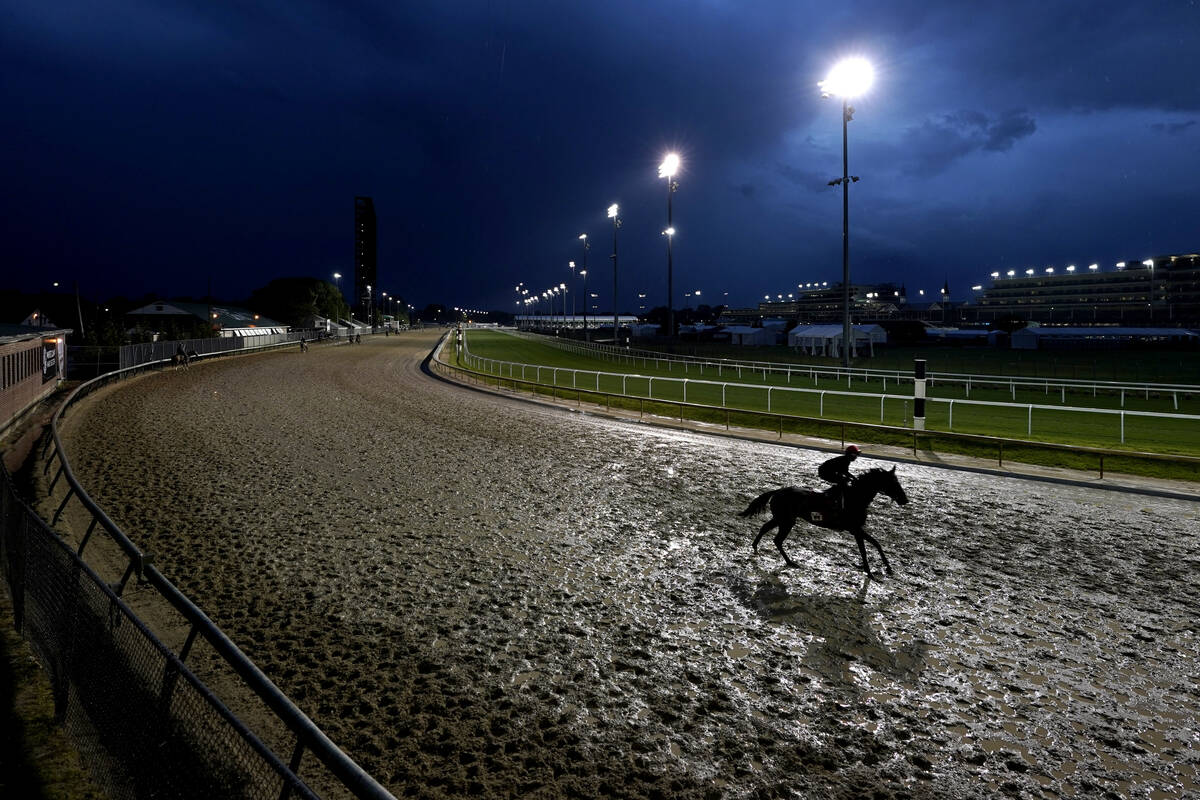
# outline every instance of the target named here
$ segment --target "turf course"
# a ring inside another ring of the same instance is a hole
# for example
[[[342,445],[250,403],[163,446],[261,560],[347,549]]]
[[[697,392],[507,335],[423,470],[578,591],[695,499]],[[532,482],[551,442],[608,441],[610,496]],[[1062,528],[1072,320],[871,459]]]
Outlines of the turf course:
[[[882,380],[837,380],[795,373],[790,376],[743,370],[740,379],[734,370],[694,365],[668,364],[650,359],[624,364],[568,351],[541,342],[499,331],[471,330],[465,334],[471,355],[552,369],[524,369],[524,378],[548,385],[754,411],[905,427],[911,425],[911,384],[887,383],[886,394],[898,396],[881,401],[877,395],[886,393]],[[1097,448],[1200,456],[1200,395],[1159,392],[1124,393],[1125,410],[1198,415],[1193,419],[1124,415],[1124,444],[1121,440],[1122,421],[1120,414],[1067,411],[1066,407],[1119,410],[1122,399],[1119,391],[1066,390],[1017,386],[1015,403],[1009,385],[987,386],[974,382],[969,399],[997,402],[1006,406],[982,406],[931,401],[927,406],[927,429]],[[963,384],[934,384],[929,391],[930,398],[966,400]],[[521,367],[491,366],[484,370],[522,378]],[[818,390],[806,393],[782,391],[784,387]],[[1056,407],[1030,409],[1028,405]]]

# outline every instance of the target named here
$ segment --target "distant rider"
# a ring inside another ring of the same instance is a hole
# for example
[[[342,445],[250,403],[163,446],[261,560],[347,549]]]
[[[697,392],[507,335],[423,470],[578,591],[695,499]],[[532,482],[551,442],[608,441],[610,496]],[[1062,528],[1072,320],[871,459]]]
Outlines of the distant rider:
[[[860,452],[859,448],[854,445],[848,445],[842,455],[831,458],[821,464],[818,469],[818,474],[821,479],[833,484],[833,496],[844,509],[844,496],[846,487],[855,479],[849,470],[850,465],[857,458]]]

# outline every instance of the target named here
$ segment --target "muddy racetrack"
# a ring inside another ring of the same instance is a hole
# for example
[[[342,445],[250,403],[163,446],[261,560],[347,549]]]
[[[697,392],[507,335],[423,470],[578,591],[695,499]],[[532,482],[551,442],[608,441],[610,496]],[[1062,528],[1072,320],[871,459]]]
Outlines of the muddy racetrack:
[[[89,399],[69,420],[67,445],[76,473],[95,498],[329,735],[397,796],[478,797],[1182,797],[1199,792],[1200,730],[1197,617],[1200,607],[1197,506],[1193,504],[902,464],[897,470],[912,502],[904,509],[878,498],[868,522],[897,571],[892,578],[864,580],[851,536],[797,526],[787,544],[800,569],[786,569],[768,541],[756,557],[749,546],[759,523],[735,516],[761,491],[791,483],[813,486],[821,453],[623,423],[499,398],[444,383],[419,370],[434,336],[412,333],[363,343],[215,362],[135,380]],[[868,455],[855,467],[890,466]]]

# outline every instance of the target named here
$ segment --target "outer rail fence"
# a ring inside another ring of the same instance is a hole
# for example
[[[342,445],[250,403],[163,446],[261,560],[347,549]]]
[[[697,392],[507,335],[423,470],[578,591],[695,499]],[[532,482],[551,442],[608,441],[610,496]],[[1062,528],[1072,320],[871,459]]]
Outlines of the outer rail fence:
[[[92,777],[112,798],[173,797],[316,798],[315,794],[196,678],[194,674],[141,623],[114,588],[105,583],[35,512],[20,500],[6,469],[0,490],[0,564],[13,602],[15,624],[49,672],[57,717],[82,754]]]
[[[835,420],[774,412],[707,405],[676,400],[638,396],[581,387],[566,387],[465,368],[442,361],[440,343],[431,360],[434,369],[474,384],[498,387],[511,386],[514,393],[528,391],[530,395],[547,394],[554,400],[574,398],[578,407],[586,396],[610,410],[616,406],[636,410],[640,420],[648,413],[662,417],[665,409],[674,409],[672,417],[681,420],[690,419],[723,425],[727,431],[739,420],[747,427],[775,431],[780,440],[786,432],[813,435],[846,443],[850,432],[867,435],[853,437],[888,445],[911,447],[915,457],[922,450],[949,452],[969,452],[962,447],[970,445],[970,453],[975,454],[981,449],[994,448],[997,465],[1003,468],[1005,460],[1025,462],[1030,452],[1070,454],[1097,471],[1100,478],[1105,477],[1106,463],[1159,462],[1190,465],[1200,473],[1200,458],[1125,450],[1115,450],[945,431],[925,430],[863,422]],[[938,442],[946,443],[940,449],[936,446]]]
[[[581,376],[592,381],[591,391],[600,393],[600,381],[602,377],[611,382],[621,381],[620,395],[660,400],[673,400],[669,397],[655,396],[655,384],[679,387],[683,402],[688,402],[688,386],[720,388],[720,408],[734,407],[727,400],[731,387],[742,395],[749,391],[764,399],[767,413],[774,412],[772,405],[776,394],[816,397],[818,407],[817,418],[824,418],[826,396],[878,400],[880,424],[886,420],[886,403],[909,403],[912,396],[844,390],[816,389],[688,378],[679,378],[587,370],[495,360],[471,354],[464,335],[460,355],[473,368],[503,376],[506,369],[510,378],[514,378],[519,367],[522,381],[532,372],[534,382],[541,383],[543,371],[549,373],[551,383],[558,386],[559,374],[571,376],[571,388],[590,388],[578,385]],[[1034,411],[1044,412],[1100,415],[1115,418],[1117,436],[1123,445],[1126,440],[1126,418],[1165,419],[1185,420],[1200,425],[1200,417],[1188,414],[1022,403],[929,397],[925,400],[930,406],[939,405],[946,409],[947,431],[953,433],[954,407],[987,407],[1025,412],[1026,436],[1032,437],[1034,429]],[[740,410],[750,411],[755,410],[743,406]],[[1053,420],[1043,425],[1053,427]]]
[[[615,363],[653,363],[670,371],[681,365],[685,374],[695,367],[702,374],[705,369],[716,370],[719,377],[726,371],[736,371],[739,379],[746,375],[761,375],[763,381],[774,375],[789,383],[794,378],[846,382],[848,389],[856,379],[860,383],[880,382],[885,393],[889,379],[897,385],[912,384],[914,376],[906,371],[794,364],[735,359],[717,359],[619,347],[520,331],[505,331],[510,334],[586,356],[611,360]],[[1091,393],[1093,397],[1101,393],[1119,398],[1119,406],[1124,408],[1127,397],[1142,395],[1148,400],[1151,394],[1171,397],[1175,410],[1179,409],[1179,398],[1200,399],[1200,385],[1142,382],[1133,383],[1060,378],[1046,378],[930,372],[927,377],[927,386],[943,385],[960,386],[968,400],[973,389],[999,388],[1008,392],[1015,402],[1017,391],[1041,391],[1048,396],[1053,392],[1065,403],[1067,393]]]
[[[152,362],[103,375],[78,386],[54,415],[43,453],[45,473],[59,462],[47,493],[63,478],[67,490],[49,525],[16,499],[9,481],[5,480],[1,561],[14,599],[18,621],[28,632],[50,673],[59,715],[68,723],[67,730],[85,754],[101,756],[98,776],[114,797],[257,798],[268,800],[317,797],[300,776],[304,754],[311,753],[332,776],[332,783],[357,798],[375,800],[396,799],[344,753],[198,608],[153,565],[151,556],[138,548],[90,497],[73,474],[59,435],[59,423],[76,402],[104,385],[157,366]],[[186,661],[201,638],[272,714],[291,738],[290,753],[285,757],[264,744],[187,669]],[[171,652],[120,601],[127,584],[136,576],[140,587],[153,588],[188,624],[187,638],[178,653]],[[128,560],[122,579],[107,587],[81,559],[97,527],[109,536]],[[51,529],[74,497],[91,518],[76,553],[72,553]]]
[[[202,358],[238,351],[260,350],[269,347],[297,343],[302,339],[314,342],[324,332],[315,329],[311,330],[294,330],[281,334],[270,334],[254,337],[215,337],[199,339],[173,340],[124,345],[119,348],[119,370],[147,363],[167,361],[171,360],[181,345],[188,354],[193,353]]]

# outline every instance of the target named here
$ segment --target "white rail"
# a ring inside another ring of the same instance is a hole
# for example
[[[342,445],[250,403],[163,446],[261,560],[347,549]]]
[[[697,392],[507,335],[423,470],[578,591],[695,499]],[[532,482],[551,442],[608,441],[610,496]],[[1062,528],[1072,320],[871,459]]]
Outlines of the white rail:
[[[471,354],[465,333],[462,339],[460,356],[471,368],[503,377],[516,378],[519,368],[521,380],[534,382],[543,383],[543,372],[549,373],[550,385],[561,386],[559,375],[570,375],[570,388],[600,392],[600,381],[602,377],[614,385],[619,381],[621,390],[612,394],[663,400],[676,399],[654,395],[655,383],[680,386],[683,402],[688,402],[688,387],[695,385],[721,387],[721,408],[738,408],[727,404],[727,394],[729,387],[744,391],[760,390],[765,393],[766,411],[773,414],[773,393],[780,392],[817,397],[818,417],[825,417],[825,396],[879,399],[880,421],[884,421],[887,401],[908,402],[912,396],[894,394],[764,385],[740,382],[716,381],[699,378],[680,378],[578,369],[500,360]],[[947,431],[953,431],[953,414],[955,405],[990,407],[1026,411],[1026,436],[1033,437],[1034,410],[1114,416],[1119,419],[1119,441],[1124,445],[1126,438],[1126,417],[1145,418],[1182,419],[1200,423],[1200,416],[1187,414],[1021,403],[927,397],[927,404],[945,406],[947,411]],[[645,394],[635,393],[643,381]],[[591,385],[582,386],[580,376]],[[634,393],[629,392],[632,380]],[[741,410],[755,411],[741,406]]]

